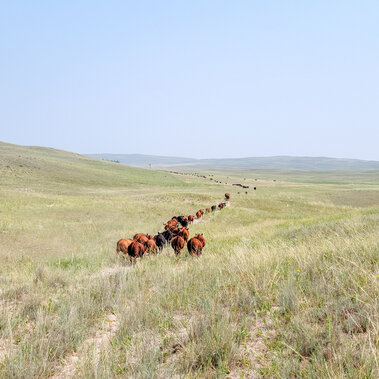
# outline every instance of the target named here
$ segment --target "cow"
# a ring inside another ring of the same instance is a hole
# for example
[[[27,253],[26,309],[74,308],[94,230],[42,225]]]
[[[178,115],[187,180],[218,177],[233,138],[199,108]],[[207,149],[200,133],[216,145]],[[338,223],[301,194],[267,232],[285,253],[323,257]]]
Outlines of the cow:
[[[254,187],[254,190],[258,189],[256,188],[258,187]]]
[[[142,244],[143,244],[149,240],[149,238],[144,234],[138,234],[140,235],[135,235],[133,239],[136,241],[141,243]]]
[[[171,242],[171,245],[174,250],[174,251],[177,256],[181,254],[181,251],[185,245],[185,243],[184,239],[180,236],[179,235],[175,237],[174,237]]]
[[[170,230],[175,237],[177,234],[178,234],[179,230],[180,229],[176,226],[169,229],[169,232]]]
[[[188,218],[188,220],[190,224],[193,223],[194,219],[194,216],[193,215],[189,215]]]
[[[210,213],[211,212],[210,208],[206,208],[206,213]]]
[[[161,252],[166,243],[166,240],[163,234],[159,232],[158,233],[158,234],[154,236],[154,239],[159,252]]]
[[[139,257],[143,257],[145,253],[147,248],[145,244],[141,244],[140,242],[134,241],[129,245],[128,249],[128,253],[130,260],[131,263],[135,265],[136,263],[136,259]]]
[[[226,200],[230,200],[230,194],[229,193],[225,193],[225,198]]]
[[[247,190],[246,192],[245,190],[245,194],[248,194]]]
[[[183,226],[181,227],[185,227],[185,229],[188,225],[188,219],[184,217],[178,222]]]
[[[167,230],[168,230],[173,227],[176,227],[178,223],[177,219],[171,219],[173,220],[169,220],[166,224],[163,225],[165,225],[164,229]]]
[[[150,253],[156,254],[157,250],[157,246],[154,239],[149,239],[149,240],[145,242],[146,250],[149,254]]]
[[[117,260],[119,257],[119,253],[122,252],[122,257],[125,259],[128,252],[128,248],[130,244],[135,240],[132,239],[120,239],[117,243],[116,250],[116,254]]]
[[[169,230],[165,230],[162,234],[166,240],[167,244],[168,243],[172,240],[173,236],[173,233]]]
[[[200,234],[195,234],[194,238],[196,238],[200,241],[202,242],[204,248],[205,244],[205,240],[202,233]]]
[[[183,228],[179,230],[178,236],[180,236],[185,240],[183,241],[187,242],[189,237],[189,232],[188,228],[183,227]]]
[[[202,217],[202,214],[200,210],[196,212],[196,216],[198,220],[199,219]]]
[[[187,247],[189,254],[194,256],[198,256],[202,254],[202,250],[205,244],[205,240],[204,243],[202,241],[195,237],[192,237],[187,243]]]
[[[213,205],[211,208],[211,210],[213,213],[216,209],[217,208],[216,205]]]
[[[176,217],[176,218],[179,223],[183,223],[181,222],[186,218],[183,216],[180,216]]]

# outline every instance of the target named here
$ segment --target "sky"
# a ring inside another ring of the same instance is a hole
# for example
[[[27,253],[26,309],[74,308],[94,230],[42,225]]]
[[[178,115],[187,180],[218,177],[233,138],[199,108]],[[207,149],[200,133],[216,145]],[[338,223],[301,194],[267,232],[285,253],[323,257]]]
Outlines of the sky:
[[[305,0],[187,1],[127,1],[65,0],[60,1],[0,0],[0,141],[18,144],[47,146],[82,153],[131,153],[208,158],[284,155],[301,156],[325,156],[379,160],[379,0]]]

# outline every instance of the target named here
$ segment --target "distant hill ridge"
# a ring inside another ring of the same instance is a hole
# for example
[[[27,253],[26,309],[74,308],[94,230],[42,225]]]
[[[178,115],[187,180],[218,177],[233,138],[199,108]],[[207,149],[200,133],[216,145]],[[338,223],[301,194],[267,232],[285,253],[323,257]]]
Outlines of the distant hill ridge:
[[[317,157],[274,156],[270,157],[225,158],[219,159],[199,159],[136,154],[105,154],[87,154],[88,156],[99,159],[110,160],[133,166],[142,167],[163,168],[172,168],[194,170],[198,169],[217,170],[246,170],[263,169],[286,170],[323,171],[358,171],[379,170],[379,161],[375,161],[341,158]]]

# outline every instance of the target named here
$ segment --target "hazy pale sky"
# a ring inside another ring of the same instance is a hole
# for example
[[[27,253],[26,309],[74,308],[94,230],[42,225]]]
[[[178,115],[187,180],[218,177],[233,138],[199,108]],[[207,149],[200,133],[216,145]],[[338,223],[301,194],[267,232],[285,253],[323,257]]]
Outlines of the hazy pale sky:
[[[379,0],[245,1],[156,1],[6,0],[0,2],[0,140],[17,144],[49,146],[82,153],[139,153],[207,158],[282,155],[325,156],[370,159],[379,160]]]

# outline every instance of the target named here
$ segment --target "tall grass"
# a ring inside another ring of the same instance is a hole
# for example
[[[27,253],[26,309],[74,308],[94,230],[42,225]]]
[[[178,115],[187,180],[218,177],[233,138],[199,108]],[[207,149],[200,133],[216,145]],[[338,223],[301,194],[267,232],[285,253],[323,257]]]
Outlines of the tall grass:
[[[74,183],[64,181],[59,186],[46,179],[41,185],[22,183],[24,176],[2,186],[0,249],[0,377],[48,377],[59,371],[73,353],[78,357],[75,376],[92,377],[134,377],[138,378],[197,377],[374,377],[378,375],[378,266],[379,248],[377,186],[358,184],[344,185],[261,182],[257,191],[238,196],[230,187],[205,183],[197,177],[168,179],[169,187],[165,187],[166,173],[156,173],[146,181],[151,172],[142,170],[131,175],[141,175],[139,187],[104,184],[105,178],[97,182],[92,173]],[[232,193],[232,206],[214,214],[206,215],[201,223],[191,226],[191,234],[203,232],[207,241],[203,256],[197,260],[184,254],[178,259],[168,247],[162,254],[141,259],[134,268],[115,258],[115,242],[122,237],[129,237],[138,232],[155,232],[162,229],[164,221],[178,214],[190,214],[221,199],[226,190]],[[109,313],[114,313],[119,321],[119,329],[98,356],[94,348],[84,349],[85,341],[97,332]],[[254,185],[254,178],[247,177],[246,183]],[[18,188],[32,188],[28,193]],[[365,202],[359,199],[369,193]],[[113,175],[112,166],[106,175]]]

